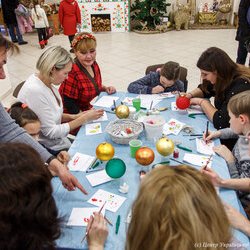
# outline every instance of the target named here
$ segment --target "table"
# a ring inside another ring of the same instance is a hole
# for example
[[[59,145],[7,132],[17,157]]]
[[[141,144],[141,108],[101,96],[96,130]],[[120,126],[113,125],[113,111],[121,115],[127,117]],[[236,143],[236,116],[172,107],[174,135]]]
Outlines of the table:
[[[113,193],[121,195],[127,198],[127,199],[115,214],[106,210],[106,216],[115,224],[118,215],[121,215],[121,223],[119,233],[115,235],[115,226],[109,228],[109,235],[105,245],[105,249],[119,250],[124,249],[124,245],[126,238],[126,233],[127,225],[125,221],[130,210],[131,205],[137,194],[139,183],[139,172],[141,168],[134,159],[130,157],[128,145],[121,145],[113,143],[106,133],[89,136],[85,136],[85,126],[82,126],[76,138],[69,151],[71,157],[77,152],[83,153],[95,156],[95,150],[98,144],[104,141],[114,144],[115,149],[115,156],[121,158],[126,163],[127,169],[125,175],[120,179],[109,182],[93,188],[87,180],[84,172],[72,172],[88,191],[88,196],[83,195],[79,190],[72,192],[66,191],[58,178],[53,178],[52,182],[56,203],[60,214],[67,223],[73,207],[92,207],[92,205],[86,202],[96,191],[100,188]],[[201,133],[205,130],[207,119],[205,115],[200,115],[195,118],[190,118],[185,111],[177,112],[171,111],[170,107],[170,103],[176,100],[173,98],[168,98],[160,102],[157,106],[162,107],[169,107],[169,110],[160,113],[167,121],[173,118],[190,125],[195,128],[195,133]],[[81,240],[85,232],[85,228],[81,227],[69,227],[63,224],[62,229],[62,234],[60,238],[57,242],[58,246],[63,247],[69,247],[73,249],[87,249],[86,241],[81,244]],[[220,197],[225,201],[244,213],[244,212],[237,198],[235,191],[232,190],[220,189]],[[213,158],[212,168],[223,178],[230,178],[229,173],[225,161],[216,154]],[[177,136],[169,134],[169,138],[182,141],[183,145],[187,146],[193,150],[193,153],[196,153],[196,147],[194,141],[189,141],[189,136],[183,136],[183,131]],[[156,151],[154,143],[146,140],[144,132],[139,137],[145,146],[146,145],[153,149],[155,153],[155,159],[153,164],[164,160]],[[234,230],[234,236],[240,241],[249,247],[249,238],[239,231]],[[119,186],[125,181],[129,186],[129,192],[125,195],[118,192]],[[110,120],[115,119],[115,115],[107,113],[109,121],[101,122],[103,131]],[[120,93],[114,94],[120,97],[117,103],[124,100],[125,96],[136,96],[132,94]],[[179,160],[182,160],[185,151],[179,150],[180,154]],[[214,143],[219,145],[219,139]],[[210,122],[210,129],[214,128]],[[175,161],[170,164],[176,165]],[[101,96],[106,94],[102,93]]]

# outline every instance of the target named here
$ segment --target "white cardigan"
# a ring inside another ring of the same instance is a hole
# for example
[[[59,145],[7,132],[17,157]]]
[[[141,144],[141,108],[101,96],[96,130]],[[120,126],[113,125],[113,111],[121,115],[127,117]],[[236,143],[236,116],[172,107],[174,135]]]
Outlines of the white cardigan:
[[[35,9],[33,7],[31,11],[31,16],[34,22],[35,26],[35,28],[42,28],[49,27],[49,25],[47,17],[45,12],[44,9],[41,8],[40,5],[35,5]],[[37,15],[36,16],[35,10],[36,8]],[[38,14],[38,18],[37,16]]]
[[[70,127],[68,123],[61,124],[61,122],[63,111],[63,106],[61,97],[57,89],[52,85],[52,89],[60,102],[59,106],[55,97],[50,88],[49,88],[33,73],[26,81],[22,87],[19,93],[17,98],[22,102],[27,104],[37,115],[41,123],[41,130],[40,141],[44,146],[53,150],[60,150],[65,148],[69,148],[71,144],[67,137],[70,130]]]

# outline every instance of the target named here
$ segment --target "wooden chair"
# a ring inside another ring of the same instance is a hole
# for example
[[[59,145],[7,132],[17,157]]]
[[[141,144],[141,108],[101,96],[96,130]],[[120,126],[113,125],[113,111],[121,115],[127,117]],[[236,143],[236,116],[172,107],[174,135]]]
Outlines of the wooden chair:
[[[13,96],[17,98],[19,92],[25,82],[26,81],[22,81],[22,82],[18,84],[15,88],[13,92]]]
[[[180,78],[179,78],[184,84],[184,88],[185,92],[187,91],[188,83],[188,81],[186,77],[187,77],[187,68],[181,66],[180,69]],[[154,65],[151,65],[146,68],[145,74],[147,74],[152,71],[154,72],[159,68],[160,68],[165,64],[158,64]]]

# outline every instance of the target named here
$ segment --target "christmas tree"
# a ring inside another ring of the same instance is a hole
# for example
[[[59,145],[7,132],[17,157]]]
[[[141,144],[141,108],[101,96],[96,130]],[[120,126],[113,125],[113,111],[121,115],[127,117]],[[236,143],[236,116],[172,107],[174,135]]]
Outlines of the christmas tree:
[[[166,14],[167,10],[167,6],[168,6],[172,5],[170,3],[166,3],[166,0],[135,0],[134,4],[131,5],[131,18],[135,20],[138,20],[142,26],[142,28],[150,30],[154,30],[156,24],[160,24],[161,22],[161,18]]]

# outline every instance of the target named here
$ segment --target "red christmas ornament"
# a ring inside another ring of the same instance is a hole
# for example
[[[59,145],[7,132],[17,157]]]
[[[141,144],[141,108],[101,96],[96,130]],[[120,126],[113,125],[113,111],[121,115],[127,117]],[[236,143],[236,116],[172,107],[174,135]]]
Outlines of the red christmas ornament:
[[[187,109],[190,105],[190,99],[188,98],[184,95],[181,95],[177,98],[176,103],[177,108],[181,109],[182,110]]]

